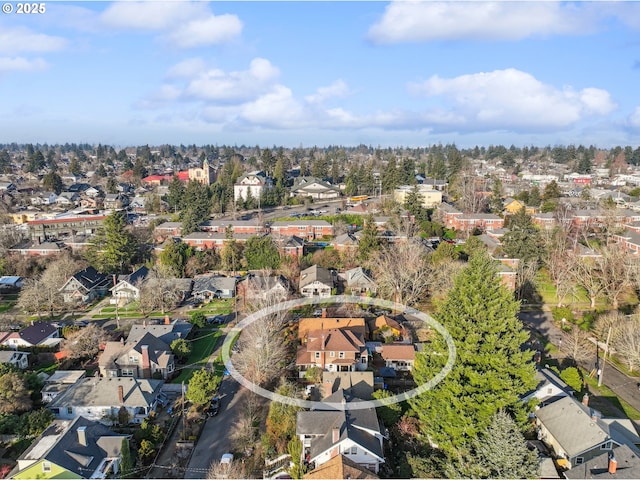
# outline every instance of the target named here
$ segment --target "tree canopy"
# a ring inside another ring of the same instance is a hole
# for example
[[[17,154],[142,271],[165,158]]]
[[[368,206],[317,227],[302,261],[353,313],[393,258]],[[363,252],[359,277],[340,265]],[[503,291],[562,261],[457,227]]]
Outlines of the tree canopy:
[[[497,275],[494,261],[483,251],[471,256],[467,267],[456,276],[453,287],[438,310],[436,317],[452,336],[457,350],[457,357],[452,371],[432,390],[410,401],[421,423],[422,434],[446,453],[455,457],[457,449],[473,439],[490,424],[492,416],[501,409],[523,414],[519,396],[535,386],[535,367],[532,361],[533,351],[520,349],[528,337],[516,315],[520,307],[511,292],[502,285]],[[432,343],[431,351],[417,355],[413,378],[420,384],[432,379],[443,367],[447,357],[447,348],[443,338],[439,335]]]
[[[90,263],[100,272],[111,273],[124,272],[131,264],[136,252],[137,246],[137,242],[131,233],[127,228],[127,224],[124,213],[119,211],[115,211],[104,220],[103,226],[98,232],[88,249],[87,256]]]

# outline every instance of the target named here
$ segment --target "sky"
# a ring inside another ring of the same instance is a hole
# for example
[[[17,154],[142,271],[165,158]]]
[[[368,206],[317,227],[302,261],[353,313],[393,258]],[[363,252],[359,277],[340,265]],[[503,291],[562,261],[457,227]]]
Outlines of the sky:
[[[0,143],[101,143],[115,146],[177,144],[324,146],[332,145],[415,146],[454,143],[461,147],[497,145],[535,146],[581,144],[606,148],[618,145],[640,146],[640,2],[401,1],[261,1],[193,2],[184,0],[99,2],[89,1],[45,1],[43,13],[18,14],[19,3],[1,0],[3,12],[0,16]]]

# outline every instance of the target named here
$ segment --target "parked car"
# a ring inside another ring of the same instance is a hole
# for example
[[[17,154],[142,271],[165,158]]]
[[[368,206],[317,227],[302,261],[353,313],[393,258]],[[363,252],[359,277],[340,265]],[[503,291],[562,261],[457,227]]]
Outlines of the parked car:
[[[222,455],[220,462],[221,464],[225,464],[230,465],[233,461],[234,457],[233,454],[229,453],[226,453]]]
[[[207,318],[207,323],[212,324],[216,324],[218,325],[226,323],[226,319],[225,316],[221,315],[215,315],[217,316]]]
[[[215,416],[219,413],[220,405],[220,399],[217,397],[213,397],[211,401],[210,405],[207,411],[207,415],[211,417],[211,416]]]

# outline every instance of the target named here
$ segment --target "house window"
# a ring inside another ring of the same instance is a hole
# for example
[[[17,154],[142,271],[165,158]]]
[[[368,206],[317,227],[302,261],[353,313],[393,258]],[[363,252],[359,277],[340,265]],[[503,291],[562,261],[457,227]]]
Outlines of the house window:
[[[330,357],[335,357],[335,352],[333,351],[330,352]]]
[[[129,356],[129,361],[132,363],[137,363],[138,359],[137,356]]]
[[[58,408],[51,408],[51,412],[55,415],[59,415],[60,411],[60,409]]]
[[[42,468],[43,472],[51,472],[51,463],[46,461],[45,460],[42,464]]]
[[[364,356],[360,358],[362,359],[360,360],[362,364],[366,364],[367,362],[367,358]]]
[[[577,457],[576,460],[576,465],[583,464],[584,462],[584,458],[582,457]]]
[[[357,453],[357,448],[356,446],[352,446],[350,450],[350,454],[352,455],[356,455]]]
[[[340,359],[344,359],[345,357],[345,353],[343,352],[339,352],[339,357]]]
[[[320,352],[315,352],[315,358],[318,359],[320,358]]]
[[[73,413],[73,407],[67,407],[67,413],[68,415],[72,415]]]
[[[552,394],[552,387],[548,387],[547,390],[547,394],[550,394],[548,395]]]
[[[600,447],[600,449],[605,450],[607,450],[611,448],[611,443],[609,442],[605,442],[607,443],[603,443]]]
[[[122,376],[125,377],[132,377],[134,376],[133,369],[122,369]]]

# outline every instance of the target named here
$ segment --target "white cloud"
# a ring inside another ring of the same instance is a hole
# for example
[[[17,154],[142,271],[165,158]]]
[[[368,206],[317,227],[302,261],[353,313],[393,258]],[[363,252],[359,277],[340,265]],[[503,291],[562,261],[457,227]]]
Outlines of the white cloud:
[[[593,30],[598,22],[597,9],[592,6],[551,2],[436,2],[395,1],[388,5],[380,21],[372,26],[368,33],[369,39],[375,43],[392,43],[466,39],[485,40],[516,40],[534,36],[542,36],[562,34],[585,34]]]
[[[39,58],[35,59],[28,59],[21,57],[0,57],[0,73],[19,71],[39,71],[47,69],[48,65],[44,60]]]
[[[62,38],[34,32],[27,28],[22,27],[2,29],[0,32],[0,53],[4,53],[15,54],[21,52],[47,52],[58,51],[62,49],[67,45],[67,41]]]
[[[307,123],[307,119],[304,114],[302,105],[293,97],[292,91],[288,88],[281,85],[276,85],[273,90],[261,96],[255,100],[244,104],[241,109],[241,118],[251,123],[269,127],[290,128],[298,128]]]
[[[443,109],[450,119],[459,119],[458,125],[466,129],[471,127],[479,131],[489,129],[547,129],[569,127],[589,115],[605,115],[617,108],[607,91],[595,88],[587,88],[576,92],[570,87],[559,89],[541,82],[529,74],[515,69],[507,69],[483,73],[470,74],[452,78],[442,78],[436,75],[421,84],[409,84],[409,91],[415,94],[430,97],[439,97],[449,106]]]
[[[192,77],[200,73],[205,70],[206,66],[204,61],[200,58],[193,58],[182,61],[170,68],[167,74],[167,78],[171,79],[180,78],[187,78]]]
[[[628,120],[629,125],[635,128],[640,128],[640,106],[636,107],[634,111],[630,116]]]
[[[319,87],[314,94],[305,97],[305,100],[310,103],[321,103],[329,99],[338,97],[343,97],[348,94],[349,90],[347,84],[343,80],[339,79],[328,86],[323,87]]]
[[[167,37],[170,42],[182,48],[188,48],[225,43],[240,35],[243,25],[236,15],[226,15],[214,16],[212,15],[207,18],[193,20],[179,27]]]
[[[235,71],[227,73],[219,69],[211,69],[201,73],[191,80],[185,90],[185,97],[211,101],[234,102],[248,101],[267,91],[272,87],[272,83],[279,75],[279,70],[266,59],[257,58],[252,60],[248,70],[242,71]]]
[[[153,2],[117,2],[112,4],[102,13],[101,18],[104,25],[112,28],[162,32],[162,37],[171,45],[180,48],[191,48],[228,42],[241,34],[243,25],[239,18],[235,15],[227,14],[217,16],[212,14],[207,2],[155,1]]]

